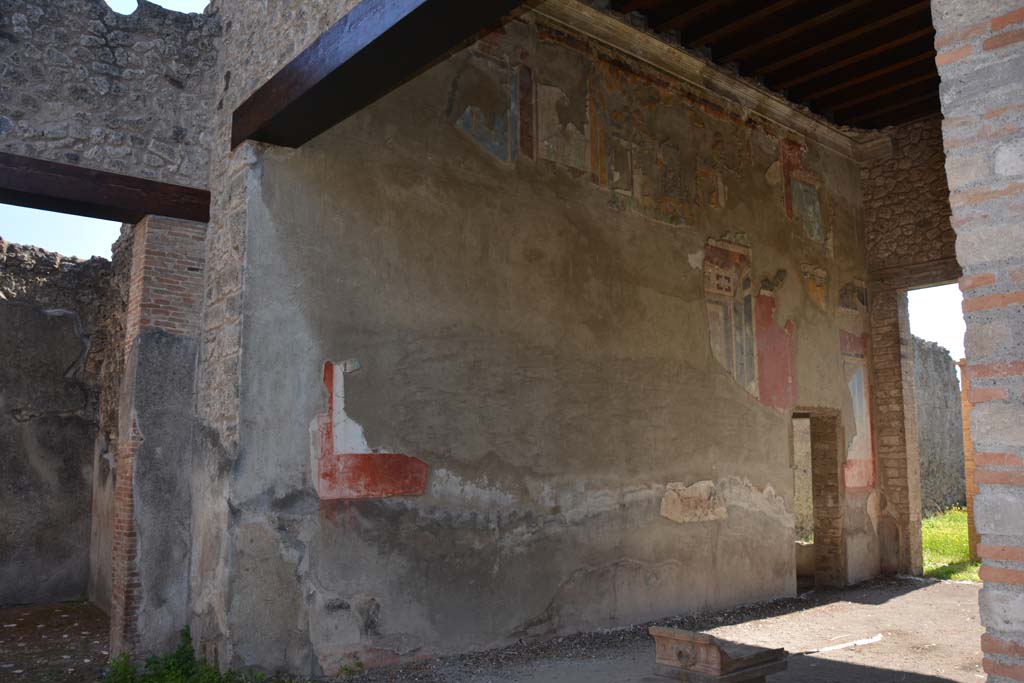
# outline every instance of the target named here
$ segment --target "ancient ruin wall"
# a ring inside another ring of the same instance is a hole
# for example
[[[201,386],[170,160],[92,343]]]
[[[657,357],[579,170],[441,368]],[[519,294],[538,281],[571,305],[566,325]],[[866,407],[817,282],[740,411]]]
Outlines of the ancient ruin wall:
[[[194,631],[223,664],[285,665],[297,673],[330,672],[352,659],[375,665],[416,652],[456,650],[792,591],[794,577],[789,414],[795,403],[842,408],[842,446],[857,449],[858,461],[839,479],[858,491],[845,502],[860,511],[853,524],[865,539],[852,561],[877,567],[873,520],[865,503],[873,487],[869,433],[850,388],[865,353],[862,243],[858,228],[859,174],[855,163],[700,96],[549,29],[525,22],[494,35],[297,152],[249,146],[232,159],[215,194],[201,396],[210,480],[197,488],[197,505],[215,514],[196,516],[193,588]],[[316,434],[330,394],[335,418],[359,423],[366,442],[347,445],[421,459],[431,469],[425,495],[346,503],[319,498]],[[249,598],[256,590],[270,598],[257,607]],[[235,422],[223,409],[240,405]]]
[[[4,361],[0,366],[0,472],[0,517],[5,520],[0,536],[0,605],[78,598],[85,593],[90,584],[89,575],[94,462],[102,462],[105,453],[96,434],[111,426],[108,395],[101,398],[101,386],[116,387],[120,352],[109,322],[117,310],[109,295],[112,272],[111,263],[97,257],[85,262],[36,249],[0,241],[0,345]]]
[[[947,185],[940,118],[932,118],[889,129],[893,144],[893,155],[865,165],[862,171],[865,236],[869,267],[872,271],[926,264],[955,257],[955,235],[950,224],[949,190]]]
[[[115,14],[103,0],[0,0],[0,151],[196,187],[207,187],[211,122],[215,105],[214,82],[219,24],[215,17],[175,13],[143,0],[132,15]]]
[[[948,351],[938,344],[913,337],[913,370],[921,475],[922,513],[927,515],[965,503],[965,481],[961,399],[955,364]]]

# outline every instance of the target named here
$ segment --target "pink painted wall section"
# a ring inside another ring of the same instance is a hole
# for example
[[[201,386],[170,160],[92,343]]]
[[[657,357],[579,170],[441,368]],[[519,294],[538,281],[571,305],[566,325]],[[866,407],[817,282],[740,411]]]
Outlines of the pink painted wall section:
[[[324,368],[323,382],[328,392],[328,412],[317,416],[315,423],[318,452],[315,469],[317,493],[321,500],[344,500],[423,495],[425,490],[429,471],[427,464],[416,458],[403,454],[374,452],[367,446],[360,426],[344,413],[344,364],[326,362]]]
[[[864,334],[858,335],[840,330],[840,348],[843,359],[844,369],[854,413],[854,422],[852,432],[848,434],[847,459],[844,465],[844,478],[847,490],[869,489],[874,487],[876,474],[873,441],[873,432],[868,365],[868,335]]]
[[[770,294],[761,294],[756,298],[755,311],[759,397],[762,404],[785,411],[790,409],[797,404],[797,389],[795,377],[795,324],[789,320],[784,327],[778,326],[775,321],[776,299]]]

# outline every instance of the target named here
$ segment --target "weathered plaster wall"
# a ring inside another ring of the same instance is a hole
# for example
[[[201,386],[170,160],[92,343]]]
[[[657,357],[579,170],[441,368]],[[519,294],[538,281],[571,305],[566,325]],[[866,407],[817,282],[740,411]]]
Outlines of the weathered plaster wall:
[[[100,385],[115,351],[106,324],[111,264],[99,258],[81,262],[31,247],[10,244],[0,239],[0,358],[0,444],[0,518],[5,519],[0,537],[0,604],[20,604],[78,598],[86,592],[89,581],[89,547],[94,445],[101,418]]]
[[[965,479],[960,388],[956,373],[956,365],[947,350],[937,344],[914,337],[913,365],[915,400],[917,416],[918,442],[921,466],[922,512],[926,515],[947,509],[953,505],[965,505]]]
[[[115,14],[103,0],[0,0],[0,151],[203,188],[208,183],[208,161],[211,144],[210,125],[216,103],[214,77],[219,24],[216,17],[175,13],[143,0],[132,15]]]
[[[838,448],[871,456],[869,424],[859,421],[846,362],[867,352],[840,334],[863,340],[866,324],[859,218],[860,178],[856,163],[783,131],[618,56],[528,21],[515,22],[297,152],[249,147],[228,161],[211,231],[210,267],[203,368],[241,377],[236,424],[218,401],[231,386],[202,389],[207,480],[195,487],[196,509],[211,511],[195,534],[193,607],[203,649],[221,662],[329,674],[356,655],[374,665],[410,655],[476,648],[524,637],[590,628],[793,592],[793,480],[789,411],[795,404],[837,408]],[[430,468],[423,496],[350,502],[318,500],[317,460],[324,443],[418,458]],[[862,544],[846,573],[877,572],[874,520],[868,507],[874,469],[859,466],[842,474],[856,492],[837,503]],[[330,411],[323,375],[327,360],[332,366],[334,424],[352,437],[323,441],[317,416]]]
[[[932,0],[932,12],[936,30],[937,63],[942,81],[940,91],[954,227],[957,233],[957,259],[962,266],[968,378],[971,386],[970,435],[973,441],[975,462],[974,479],[980,490],[975,499],[975,523],[981,538],[978,550],[983,562],[980,575],[985,584],[980,595],[980,620],[987,630],[982,639],[985,670],[993,681],[1024,681],[1024,514],[1024,312],[1024,244],[1021,215],[1024,204],[1024,59],[1024,11],[1019,0],[979,0],[969,3],[950,0]]]

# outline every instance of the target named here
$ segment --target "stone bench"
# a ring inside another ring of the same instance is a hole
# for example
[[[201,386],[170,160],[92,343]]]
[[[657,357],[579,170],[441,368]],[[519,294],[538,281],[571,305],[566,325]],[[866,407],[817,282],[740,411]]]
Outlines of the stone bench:
[[[769,649],[725,641],[703,633],[660,627],[650,627],[649,632],[656,644],[656,661],[655,672],[657,676],[687,683],[764,683],[768,675],[785,670],[787,666],[786,658],[788,654],[784,649]]]

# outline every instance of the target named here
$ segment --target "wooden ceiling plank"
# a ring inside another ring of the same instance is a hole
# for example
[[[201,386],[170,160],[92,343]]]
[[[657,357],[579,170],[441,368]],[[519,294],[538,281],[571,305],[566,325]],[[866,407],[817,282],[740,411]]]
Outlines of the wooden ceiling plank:
[[[825,12],[810,16],[803,20],[792,23],[785,29],[772,32],[764,38],[733,50],[720,53],[720,58],[724,61],[741,61],[760,51],[786,41],[795,36],[827,23],[834,21],[856,10],[876,2],[876,0],[852,0]]]
[[[933,109],[935,113],[939,113],[941,108],[937,93],[929,92],[919,94],[881,108],[869,108],[863,111],[845,116],[842,120],[845,125],[855,125],[870,121],[878,121],[888,115],[896,114],[903,110],[919,106],[922,110]]]
[[[702,47],[708,45],[712,45],[719,40],[729,35],[763,21],[775,14],[798,4],[804,0],[775,0],[766,4],[760,9],[715,27],[709,27],[698,34],[684,37],[684,42],[693,47]]]
[[[933,82],[937,87],[939,80],[937,72],[921,74],[902,80],[887,87],[872,91],[851,99],[841,101],[829,107],[829,110],[837,113],[856,106],[879,99],[891,94],[901,92],[912,86],[927,82]]]
[[[688,6],[680,5],[674,10],[667,12],[658,11],[654,13],[652,20],[652,27],[655,31],[664,32],[679,29],[685,29],[696,21],[715,12],[723,10],[730,5],[736,4],[736,0],[707,0]]]
[[[834,93],[839,92],[899,70],[908,66],[923,62],[934,61],[936,53],[929,40],[928,46],[911,52],[911,56],[905,58],[895,57],[896,61],[886,62],[884,66],[878,67],[871,67],[866,71],[860,71],[853,75],[844,77],[837,74],[830,78],[819,80],[817,85],[792,90],[788,93],[793,99],[803,102],[813,101]]]
[[[934,29],[929,26],[891,40],[876,45],[866,50],[860,51],[840,60],[822,66],[816,69],[805,70],[785,80],[771,81],[771,87],[780,90],[787,90],[792,87],[829,74],[836,70],[859,62],[874,56],[883,54],[900,46],[924,37],[930,37],[934,35]]]
[[[930,12],[930,0],[921,0],[910,6],[879,19],[833,37],[822,40],[814,40],[806,47],[798,51],[771,62],[753,67],[749,73],[754,76],[762,76],[776,72],[781,69],[801,62],[872,32],[910,18],[923,12]],[[930,13],[928,19],[928,28],[933,31],[930,25]]]
[[[811,106],[828,106],[828,102],[849,97],[852,91],[862,91],[886,86],[901,79],[924,75],[938,76],[938,70],[935,66],[935,49],[930,53],[926,52],[913,58],[895,62],[888,67],[871,72],[857,78],[839,81],[831,87],[822,89],[818,92],[802,96],[792,93],[792,97]]]

